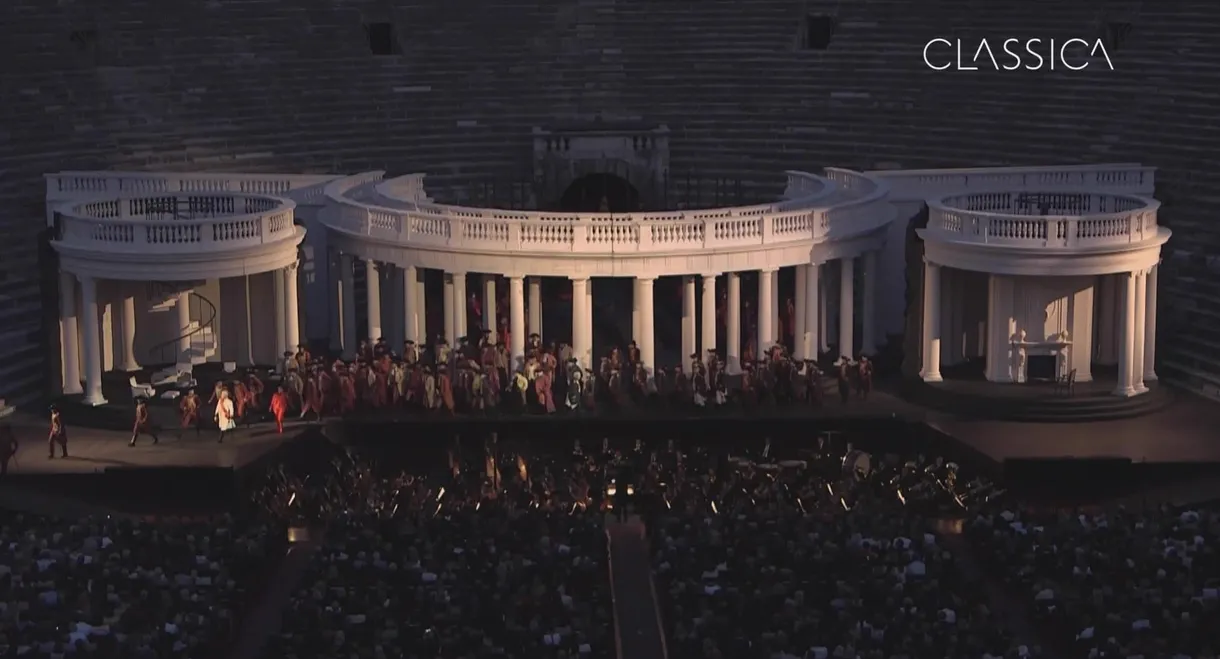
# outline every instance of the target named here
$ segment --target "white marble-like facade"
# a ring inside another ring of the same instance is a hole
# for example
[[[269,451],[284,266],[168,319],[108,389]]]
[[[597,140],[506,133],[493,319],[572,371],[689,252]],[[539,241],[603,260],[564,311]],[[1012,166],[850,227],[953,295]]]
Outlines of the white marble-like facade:
[[[400,339],[424,340],[426,309],[433,304],[445,309],[443,333],[450,341],[466,334],[464,302],[473,290],[505,277],[508,285],[511,353],[521,356],[526,335],[541,326],[541,277],[568,278],[574,294],[571,334],[582,362],[592,364],[592,278],[619,277],[634,280],[633,333],[650,367],[656,358],[651,329],[653,282],[667,276],[683,277],[682,355],[725,338],[730,368],[741,357],[741,272],[758,272],[757,343],[763,349],[780,335],[778,271],[795,269],[796,357],[812,357],[834,343],[844,355],[870,354],[887,335],[901,331],[905,297],[907,220],[927,201],[932,209],[926,240],[930,285],[925,294],[925,341],[927,380],[939,377],[939,365],[970,355],[989,357],[988,375],[998,381],[1023,379],[1021,356],[1052,350],[1084,380],[1100,310],[1085,314],[1090,298],[1109,300],[1135,317],[1143,304],[1143,337],[1155,336],[1155,263],[1168,232],[1156,225],[1152,168],[1130,164],[1089,166],[929,170],[788,172],[784,197],[771,204],[732,208],[630,214],[548,213],[460,207],[434,203],[420,174],[386,179],[381,171],[350,176],[72,172],[48,175],[48,221],[61,223],[57,248],[65,274],[63,334],[84,337],[65,346],[64,391],[77,391],[83,378],[89,397],[103,363],[100,338],[70,327],[79,298],[96,307],[100,281],[217,283],[218,345],[244,344],[245,361],[259,361],[259,353],[309,340],[329,339],[349,355],[360,338],[376,338],[390,327]],[[729,293],[727,337],[718,337],[714,314],[696,319],[694,299],[714,310],[717,279]],[[275,308],[270,340],[227,319],[251,317],[243,308]],[[1131,329],[1129,341],[1095,332],[1125,364],[1151,360],[1151,348],[1125,358],[1138,330]],[[368,337],[356,337],[355,269],[364,268]],[[155,202],[171,196],[201,217],[160,217]],[[427,269],[444,273],[441,299],[429,299],[421,282]],[[1108,277],[1133,296],[1096,294],[1098,277]],[[1044,199],[1064,207],[1030,209],[1030,199]],[[249,283],[267,272],[269,285]]]

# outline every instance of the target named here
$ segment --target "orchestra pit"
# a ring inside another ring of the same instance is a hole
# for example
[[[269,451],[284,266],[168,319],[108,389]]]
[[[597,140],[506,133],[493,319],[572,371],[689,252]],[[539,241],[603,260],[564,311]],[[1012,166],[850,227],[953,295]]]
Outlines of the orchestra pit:
[[[1199,2],[910,3],[499,1],[461,7],[417,0],[105,4],[11,0],[0,43],[6,67],[0,225],[0,657],[591,659],[1203,658],[1220,656],[1218,606],[1220,366],[1212,130],[1217,7]],[[1029,47],[1012,68],[1005,49],[1013,38]]]

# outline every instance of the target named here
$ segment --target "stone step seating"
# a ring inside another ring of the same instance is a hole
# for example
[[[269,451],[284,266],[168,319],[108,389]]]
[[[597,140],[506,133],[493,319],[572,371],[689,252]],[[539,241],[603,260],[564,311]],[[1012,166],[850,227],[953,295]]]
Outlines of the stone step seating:
[[[1112,376],[1106,381],[1076,384],[1073,395],[1055,392],[1051,385],[1002,385],[985,382],[951,381],[947,376],[944,383],[905,382],[902,388],[905,397],[910,401],[928,408],[968,418],[1037,423],[1080,423],[1136,418],[1164,410],[1173,402],[1174,396],[1170,389],[1156,382],[1148,383],[1149,393],[1125,398],[1111,395],[1115,381]]]

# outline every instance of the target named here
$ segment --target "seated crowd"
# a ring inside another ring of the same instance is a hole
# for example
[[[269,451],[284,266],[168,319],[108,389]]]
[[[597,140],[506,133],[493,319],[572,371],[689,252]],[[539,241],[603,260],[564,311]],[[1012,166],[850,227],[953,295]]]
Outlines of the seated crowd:
[[[1147,510],[1074,513],[1007,510],[978,516],[969,527],[970,537],[1029,605],[1035,616],[1049,624],[1078,657],[1139,657],[1192,658],[1217,657],[1220,649],[1220,571],[1215,550],[1220,539],[1220,512],[1213,509],[1184,509],[1167,506]]]
[[[216,656],[229,645],[248,601],[247,585],[255,582],[273,552],[266,525],[244,527],[230,517],[219,520],[147,522],[109,517],[69,520],[5,512],[0,520],[0,657],[18,656],[30,658],[111,657],[118,659],[166,659],[172,657],[200,659]]]
[[[682,658],[724,657],[811,658],[969,657],[1034,656],[1037,650],[1017,645],[987,606],[980,586],[965,581],[953,556],[943,548],[929,525],[929,509],[909,497],[907,506],[882,482],[903,480],[843,471],[844,460],[812,456],[799,460],[758,459],[760,463],[705,454],[669,460],[678,473],[661,479],[678,485],[666,487],[662,509],[651,529],[658,594],[663,600],[671,656]],[[682,479],[682,471],[697,476]]]
[[[328,525],[327,538],[285,610],[283,633],[268,646],[267,657],[435,657],[439,658],[534,657],[608,658],[614,654],[613,617],[607,572],[606,543],[597,496],[601,490],[600,467],[594,460],[525,458],[489,442],[472,461],[464,461],[456,450],[451,453],[449,469],[439,474],[379,469],[375,462],[345,457],[323,484],[314,479],[309,489],[339,506],[294,498],[305,481],[286,473],[277,501],[310,506]]]

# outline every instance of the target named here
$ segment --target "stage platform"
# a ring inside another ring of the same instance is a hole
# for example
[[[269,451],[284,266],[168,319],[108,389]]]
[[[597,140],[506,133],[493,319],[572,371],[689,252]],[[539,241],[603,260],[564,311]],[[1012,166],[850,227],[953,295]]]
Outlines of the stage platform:
[[[137,382],[148,383],[154,368],[146,368],[139,371],[130,373],[108,372],[102,375],[102,392],[108,403],[98,406],[85,405],[82,395],[62,396],[50,402],[58,406],[70,427],[82,427],[110,430],[129,431],[133,425],[135,404],[128,378],[134,375]],[[239,369],[237,373],[225,373],[220,363],[206,363],[192,367],[196,383],[195,390],[206,407],[202,411],[205,417],[210,417],[211,411],[206,405],[212,393],[215,383],[219,381],[230,381],[244,376],[248,369]],[[163,393],[176,389],[170,385],[156,388],[157,396],[149,399],[148,405],[151,419],[155,425],[169,428],[178,426],[178,400],[168,400],[160,397]],[[273,369],[269,367],[253,367],[271,392],[279,382],[272,379]]]
[[[1161,412],[1172,404],[1175,395],[1170,389],[1155,382],[1149,383],[1147,393],[1129,397],[1111,395],[1117,387],[1117,375],[1112,372],[1095,373],[1093,381],[1077,383],[1069,389],[1050,382],[1037,382],[1017,384],[988,382],[981,374],[947,368],[942,382],[928,383],[917,380],[904,382],[902,388],[903,396],[912,403],[939,412],[946,412],[964,418],[1031,423],[1075,423],[1113,421],[1140,417]]]
[[[45,421],[19,414],[10,420],[21,447],[8,466],[8,474],[0,479],[0,488],[20,499],[25,494],[13,494],[10,490],[75,499],[120,511],[140,514],[227,511],[244,501],[242,485],[250,473],[261,473],[262,465],[278,455],[314,424],[296,423],[280,436],[270,424],[236,431],[220,445],[215,431],[206,431],[197,438],[192,430],[180,438],[175,430],[161,433],[159,444],[153,445],[149,437],[142,437],[136,447],[128,447],[131,432],[69,427],[69,457],[48,459]]]

